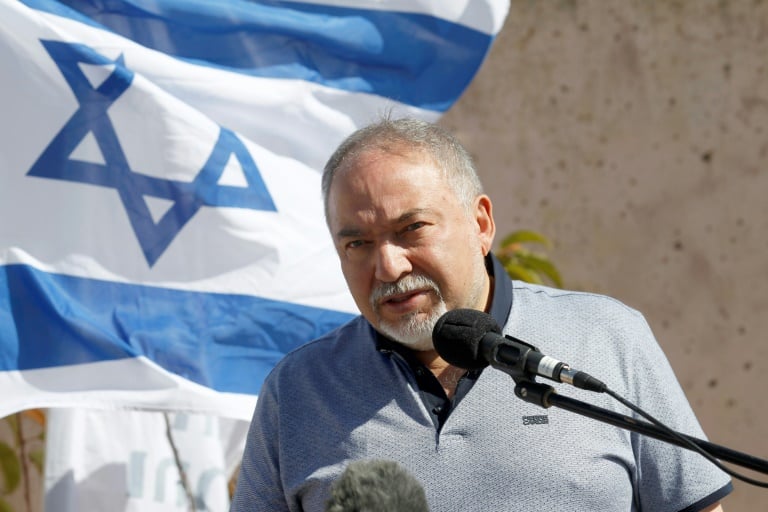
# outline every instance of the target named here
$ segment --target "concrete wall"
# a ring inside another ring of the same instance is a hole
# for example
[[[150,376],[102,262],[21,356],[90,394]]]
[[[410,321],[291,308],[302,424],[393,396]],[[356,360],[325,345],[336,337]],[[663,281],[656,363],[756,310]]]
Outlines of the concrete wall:
[[[508,19],[487,60],[463,97],[442,119],[472,150],[494,205],[500,237],[518,228],[537,229],[557,244],[550,254],[564,275],[566,287],[608,293],[645,313],[712,442],[768,459],[768,333],[768,2],[745,0],[669,0],[513,1]],[[736,491],[724,503],[727,512],[768,510],[768,491],[735,481]],[[751,476],[768,481],[768,476],[745,471]]]

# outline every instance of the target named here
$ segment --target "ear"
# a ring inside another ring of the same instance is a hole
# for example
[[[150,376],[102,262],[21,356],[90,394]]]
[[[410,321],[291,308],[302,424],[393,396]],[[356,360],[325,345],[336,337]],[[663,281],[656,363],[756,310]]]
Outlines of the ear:
[[[495,234],[495,225],[492,213],[492,203],[489,197],[483,194],[476,198],[475,214],[475,218],[478,228],[478,233],[483,251],[483,256],[487,255],[491,250],[493,241]]]

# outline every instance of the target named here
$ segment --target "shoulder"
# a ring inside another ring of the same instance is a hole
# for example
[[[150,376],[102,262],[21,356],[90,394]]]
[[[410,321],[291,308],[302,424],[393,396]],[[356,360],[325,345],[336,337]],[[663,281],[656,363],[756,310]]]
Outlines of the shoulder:
[[[622,374],[621,381],[625,379],[623,368],[645,368],[651,364],[656,364],[665,358],[646,319],[639,311],[612,297],[595,293],[557,289],[514,281],[514,291],[512,308],[503,332],[533,344],[548,355],[562,357],[575,367],[589,372],[608,367]]]
[[[513,309],[516,304],[526,307],[534,306],[539,307],[550,305],[554,307],[587,312],[606,311],[642,317],[640,312],[617,299],[606,295],[590,292],[561,289],[519,281],[512,281],[513,287]]]
[[[624,332],[632,336],[648,335],[650,330],[645,318],[641,312],[610,296],[588,292],[559,289],[517,281],[513,281],[513,302],[506,326],[512,330],[527,329],[550,331],[557,333],[571,333],[575,330],[597,331],[615,334]]]
[[[636,309],[615,298],[598,293],[560,289],[513,280],[513,302],[507,325],[514,323],[521,325],[530,324],[545,325],[555,328],[559,326],[576,326],[586,324],[595,327],[601,326],[606,329],[648,329],[644,315]]]
[[[375,351],[375,332],[369,323],[360,315],[317,338],[302,345],[290,351],[278,361],[267,377],[266,381],[278,379],[282,376],[289,376],[299,370],[306,372],[308,368],[316,368],[322,366],[329,369],[346,364],[351,360],[359,359]]]

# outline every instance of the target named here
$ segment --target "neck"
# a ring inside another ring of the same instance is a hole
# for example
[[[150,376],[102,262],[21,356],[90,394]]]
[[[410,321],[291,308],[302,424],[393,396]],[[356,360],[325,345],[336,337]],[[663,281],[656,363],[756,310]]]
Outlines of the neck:
[[[455,394],[458,382],[466,373],[467,370],[451,365],[440,357],[435,350],[425,351],[417,352],[416,357],[433,373],[440,383],[448,398],[452,398]]]

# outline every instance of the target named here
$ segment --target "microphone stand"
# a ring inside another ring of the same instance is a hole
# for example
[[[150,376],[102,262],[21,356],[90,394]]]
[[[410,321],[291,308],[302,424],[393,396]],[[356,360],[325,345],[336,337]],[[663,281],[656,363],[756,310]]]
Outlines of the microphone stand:
[[[546,408],[554,406],[618,427],[635,432],[691,450],[696,451],[690,446],[666,431],[653,424],[623,415],[574,399],[557,394],[552,386],[536,382],[527,378],[517,378],[513,377],[516,383],[515,394],[525,401]],[[768,474],[768,461],[684,434],[677,434],[719,459],[726,461],[760,472]]]

